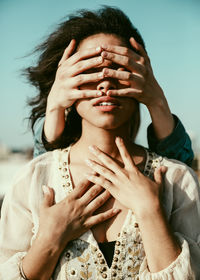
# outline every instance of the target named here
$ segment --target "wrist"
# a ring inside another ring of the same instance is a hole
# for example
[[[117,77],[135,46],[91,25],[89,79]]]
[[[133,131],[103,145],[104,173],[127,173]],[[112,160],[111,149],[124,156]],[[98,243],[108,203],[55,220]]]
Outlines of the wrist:
[[[168,112],[169,111],[169,107],[166,99],[163,93],[161,93],[159,98],[156,98],[156,100],[152,100],[152,102],[151,103],[146,105],[148,110],[149,110],[150,113],[153,113],[158,110],[164,112],[164,111]]]
[[[60,255],[61,253],[64,249],[68,242],[66,239],[65,242],[61,242],[61,240],[55,236],[49,233],[39,233],[39,231],[35,239],[33,245],[40,251],[46,252],[47,255],[52,256]]]
[[[157,216],[163,215],[163,211],[162,206],[160,202],[159,198],[157,198],[150,204],[146,204],[146,206],[138,209],[134,211],[135,214],[138,221],[144,221],[153,219]]]
[[[51,101],[50,98],[47,98],[46,114],[49,113],[63,114],[65,113],[65,109],[67,109],[63,107],[58,104],[55,104],[57,103]]]

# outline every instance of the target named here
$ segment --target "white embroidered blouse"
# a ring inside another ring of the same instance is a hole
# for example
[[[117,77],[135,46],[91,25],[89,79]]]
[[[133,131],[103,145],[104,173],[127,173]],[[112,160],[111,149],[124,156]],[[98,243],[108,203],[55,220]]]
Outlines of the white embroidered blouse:
[[[152,176],[155,167],[162,165],[167,166],[168,170],[165,176],[165,184],[163,192],[162,201],[166,214],[168,220],[182,247],[182,251],[175,261],[160,272],[154,273],[149,272],[139,228],[137,222],[133,213],[129,210],[123,226],[116,242],[112,264],[109,268],[103,255],[99,248],[91,230],[90,230],[77,239],[69,243],[63,253],[52,276],[52,280],[66,280],[89,279],[93,280],[114,279],[119,280],[123,279],[130,280],[134,279],[147,280],[181,280],[200,279],[200,191],[197,179],[193,171],[185,165],[175,160],[169,160],[147,151],[147,159],[144,172],[145,176]],[[55,201],[59,202],[72,191],[72,183],[68,163],[69,148],[62,150],[56,150],[52,152],[48,152],[31,161],[21,172],[17,177],[15,183],[6,196],[3,205],[0,229],[0,280],[20,280],[24,279],[20,275],[19,263],[30,247],[37,233],[39,225],[39,209],[43,198],[42,185],[45,184],[54,188],[55,194]]]

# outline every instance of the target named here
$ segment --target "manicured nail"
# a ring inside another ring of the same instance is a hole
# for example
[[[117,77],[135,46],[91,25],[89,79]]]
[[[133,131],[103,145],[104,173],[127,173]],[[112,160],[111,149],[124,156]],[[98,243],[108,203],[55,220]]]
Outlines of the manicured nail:
[[[85,161],[86,163],[89,167],[93,167],[93,163],[90,159],[86,159]]]
[[[99,78],[103,78],[104,74],[103,76],[103,72],[100,72],[98,75]]]
[[[92,177],[92,175],[88,173],[84,173],[84,176],[90,181]]]
[[[102,45],[102,47],[105,51],[107,49],[107,45]]]
[[[102,58],[103,57],[104,58],[108,56],[108,53],[104,51],[101,53]]]
[[[101,56],[97,58],[97,62],[100,63],[104,62],[103,61],[103,56],[102,58]]]
[[[97,155],[97,150],[94,146],[90,146],[88,147],[91,152],[96,155]]]
[[[121,211],[121,209],[114,208],[113,211],[114,215],[115,214]]]
[[[104,75],[109,74],[109,70],[106,68],[103,69],[103,74],[106,74]]]
[[[45,195],[46,194],[50,194],[49,188],[45,185],[42,185],[42,189]]]
[[[123,141],[121,137],[117,136],[116,139],[116,141],[120,142],[118,143],[123,143]]]
[[[101,47],[99,45],[96,49],[96,51],[100,51],[101,49]]]

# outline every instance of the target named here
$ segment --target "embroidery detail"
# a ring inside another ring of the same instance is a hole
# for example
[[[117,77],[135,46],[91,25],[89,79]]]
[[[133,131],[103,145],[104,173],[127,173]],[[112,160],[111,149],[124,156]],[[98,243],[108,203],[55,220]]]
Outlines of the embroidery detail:
[[[90,244],[87,242],[79,239],[69,242],[64,253],[64,257],[65,279],[80,279],[84,280],[87,279],[94,280],[92,279],[101,280],[105,279],[112,280],[139,280],[139,273],[140,267],[145,255],[139,225],[136,220],[134,215],[129,209],[125,222],[119,235],[116,241],[113,259],[111,267],[109,268],[103,255],[96,242]],[[67,194],[72,191],[72,184],[68,164],[69,163],[68,159],[70,147],[69,148],[62,150],[59,162],[59,170],[61,175],[62,185]],[[159,167],[161,158],[155,154],[147,150],[147,159],[143,174],[152,178],[155,168]],[[92,234],[89,231],[88,234]],[[91,238],[95,238],[91,236]]]

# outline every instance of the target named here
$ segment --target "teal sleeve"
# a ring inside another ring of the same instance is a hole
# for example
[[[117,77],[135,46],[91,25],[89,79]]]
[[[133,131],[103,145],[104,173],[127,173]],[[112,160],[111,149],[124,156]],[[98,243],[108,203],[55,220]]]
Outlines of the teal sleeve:
[[[194,157],[194,154],[192,149],[191,140],[188,134],[187,134],[183,125],[177,116],[173,115],[176,124],[174,129],[173,131],[169,136],[162,140],[157,140],[154,133],[153,126],[151,123],[149,127],[148,126],[147,133],[149,148],[153,151],[162,156],[166,156],[166,157],[178,160],[183,162],[190,166]]]
[[[37,123],[36,129],[34,131],[34,149],[33,156],[35,157],[40,155],[46,152],[46,150],[43,143],[42,137],[43,133],[44,119],[43,117],[42,119],[40,119],[39,123]]]

